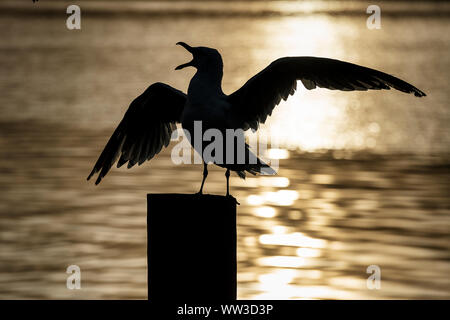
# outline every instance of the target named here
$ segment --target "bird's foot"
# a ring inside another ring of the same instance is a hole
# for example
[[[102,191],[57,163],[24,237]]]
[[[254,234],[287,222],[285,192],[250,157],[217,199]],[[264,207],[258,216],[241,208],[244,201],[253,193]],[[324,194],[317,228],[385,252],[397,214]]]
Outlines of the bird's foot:
[[[236,203],[238,205],[239,205],[241,204],[237,201],[238,200],[229,194],[226,194],[226,197],[229,198],[233,199]]]

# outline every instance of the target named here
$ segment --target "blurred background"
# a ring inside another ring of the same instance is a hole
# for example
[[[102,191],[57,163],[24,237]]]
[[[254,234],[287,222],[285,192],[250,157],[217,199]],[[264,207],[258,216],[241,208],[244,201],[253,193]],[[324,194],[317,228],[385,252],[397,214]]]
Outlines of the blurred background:
[[[280,160],[278,176],[250,177],[244,181],[234,176],[231,183],[232,193],[241,204],[238,208],[238,299],[375,299],[450,298],[450,135],[449,130],[450,4],[442,1],[217,1],[75,1],[0,1],[0,299],[146,299],[146,193],[197,193],[202,177],[202,165],[173,165],[168,148],[150,162],[130,170],[114,168],[98,187],[85,179],[130,102],[153,82],[161,81],[185,91],[195,70],[174,71],[174,67],[191,59],[185,50],[174,45],[178,41],[217,48],[224,58],[224,91],[229,94],[275,59],[283,56],[306,55],[333,57],[394,74],[429,94],[421,99],[395,91],[365,92],[306,91],[301,84],[295,96],[280,104],[260,132],[278,138],[279,148],[269,150],[268,156]],[[212,168],[205,187],[206,193],[225,194],[224,169]],[[81,30],[66,29],[67,5],[76,3],[81,9]],[[66,267],[75,264],[81,268],[81,290],[66,289]],[[366,26],[368,5],[380,5],[382,29],[369,30]],[[368,265],[381,267],[381,290],[369,290],[366,285]]]

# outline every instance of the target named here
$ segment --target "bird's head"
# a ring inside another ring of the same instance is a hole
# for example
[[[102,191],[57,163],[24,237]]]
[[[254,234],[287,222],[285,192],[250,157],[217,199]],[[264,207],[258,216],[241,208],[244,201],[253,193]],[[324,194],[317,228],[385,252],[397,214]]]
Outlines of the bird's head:
[[[187,44],[183,42],[175,43],[183,47],[193,55],[193,59],[189,62],[176,67],[175,70],[179,70],[189,66],[195,67],[199,70],[206,70],[220,68],[220,72],[223,67],[222,59],[220,53],[216,49],[205,47],[192,47]]]

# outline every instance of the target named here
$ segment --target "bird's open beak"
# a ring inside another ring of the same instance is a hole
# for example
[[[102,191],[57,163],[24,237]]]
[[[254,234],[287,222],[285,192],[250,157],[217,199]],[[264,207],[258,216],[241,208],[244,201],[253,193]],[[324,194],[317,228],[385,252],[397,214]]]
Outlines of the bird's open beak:
[[[183,42],[177,42],[176,45],[179,45],[183,47],[188,51],[193,54],[193,48],[187,44]],[[189,62],[178,66],[174,69],[176,70],[179,70],[189,66],[194,66],[194,59]]]

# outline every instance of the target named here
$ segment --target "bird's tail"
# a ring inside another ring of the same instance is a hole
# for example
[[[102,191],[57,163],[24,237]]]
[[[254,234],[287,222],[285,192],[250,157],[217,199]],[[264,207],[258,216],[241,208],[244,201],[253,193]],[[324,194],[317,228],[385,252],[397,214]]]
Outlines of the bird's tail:
[[[262,160],[254,155],[249,148],[249,147],[246,143],[246,151],[248,151],[249,157],[249,159],[253,157],[257,159],[255,164],[249,164],[251,163],[245,164],[244,170],[237,171],[238,176],[243,179],[245,179],[246,175],[245,171],[246,172],[248,172],[254,175],[259,174],[257,173],[264,175],[275,175],[276,171]]]

